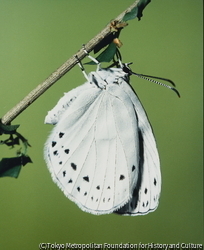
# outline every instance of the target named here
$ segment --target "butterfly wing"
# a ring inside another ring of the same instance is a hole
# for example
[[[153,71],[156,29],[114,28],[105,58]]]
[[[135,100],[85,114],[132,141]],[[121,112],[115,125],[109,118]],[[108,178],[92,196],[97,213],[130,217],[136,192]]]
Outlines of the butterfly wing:
[[[124,74],[122,70],[117,69],[115,70],[102,71],[100,78],[95,72],[93,79],[98,84],[93,84],[87,83],[67,93],[59,102],[46,118],[46,122],[57,123],[46,143],[44,155],[53,179],[62,190],[66,196],[76,203],[82,210],[95,214],[105,214],[115,212],[124,215],[133,215],[144,214],[156,209],[160,193],[161,180],[158,154],[155,141],[150,124],[143,108],[139,100],[134,92],[129,85],[127,79],[120,74]],[[100,81],[105,76],[107,85],[104,89],[98,87],[103,85]],[[118,74],[117,81],[113,78]]]
[[[137,135],[138,127],[138,121],[132,101],[127,93],[117,84],[109,84],[106,89],[94,88],[90,83],[90,87],[86,88],[82,85],[83,91],[77,90],[78,96],[68,105],[66,105],[66,109],[60,117],[59,121],[56,125],[46,143],[44,154],[49,169],[53,179],[62,190],[66,196],[76,203],[82,210],[95,214],[104,214],[111,213],[125,205],[132,197],[132,191],[138,182],[139,160],[139,139]],[[69,99],[71,95],[68,93]]]
[[[161,181],[160,164],[159,157],[155,140],[151,126],[149,122],[146,114],[143,107],[133,89],[127,84],[124,82],[122,86],[121,86],[130,98],[133,104],[137,118],[138,122],[138,127],[137,136],[139,139],[139,155],[140,163],[139,161],[138,181],[133,190],[132,199],[120,209],[116,213],[124,215],[133,215],[146,214],[151,211],[153,211],[157,208],[159,200],[161,188]]]
[[[89,83],[86,83],[66,93],[63,94],[65,95],[61,98],[60,99],[54,108],[50,111],[48,111],[48,113],[45,119],[44,123],[46,124],[50,124],[54,125],[57,124],[60,119],[64,113],[72,104],[75,99],[84,91],[91,88],[89,87],[91,87]]]

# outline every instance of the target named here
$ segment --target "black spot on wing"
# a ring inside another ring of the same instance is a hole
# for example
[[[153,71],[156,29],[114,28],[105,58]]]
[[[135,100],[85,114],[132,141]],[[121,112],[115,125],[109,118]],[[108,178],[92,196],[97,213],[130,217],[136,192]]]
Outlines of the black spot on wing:
[[[65,177],[66,173],[66,171],[63,171],[63,177]]]
[[[78,192],[80,192],[80,187],[77,187]]]
[[[154,179],[154,184],[156,187],[157,182],[155,178]]]
[[[71,178],[68,182],[68,183],[72,183],[73,182]]]
[[[89,182],[89,176],[84,176],[83,179],[88,182]]]
[[[77,167],[77,165],[73,163],[71,163],[71,167],[74,168],[72,169],[76,171]]]
[[[154,199],[155,202],[157,202],[159,198],[159,195],[155,195],[153,199]]]
[[[149,203],[149,201],[147,201],[145,205],[144,201],[142,204],[143,207],[147,207]]]
[[[125,178],[125,176],[124,175],[120,175],[119,181],[120,180],[124,180]]]
[[[58,151],[56,150],[54,151],[53,152],[53,153],[55,156],[58,155]]]
[[[100,190],[100,186],[99,185],[95,188],[99,190]]]
[[[64,134],[65,133],[61,132],[59,134],[59,138],[62,138]]]
[[[58,143],[56,141],[52,141],[52,147],[53,147]]]
[[[147,188],[145,188],[144,193],[147,194],[147,190],[148,192]]]
[[[132,169],[132,173],[135,169],[135,166],[133,164]]]
[[[69,153],[69,149],[65,149],[64,151],[67,155]]]

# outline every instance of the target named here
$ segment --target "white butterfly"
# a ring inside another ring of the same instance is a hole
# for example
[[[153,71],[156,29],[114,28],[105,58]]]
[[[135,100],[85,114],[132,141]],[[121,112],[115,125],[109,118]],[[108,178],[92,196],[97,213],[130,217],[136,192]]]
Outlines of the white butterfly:
[[[117,213],[123,215],[133,215],[145,214],[155,210],[158,206],[161,188],[160,162],[154,136],[146,114],[137,96],[129,83],[130,70],[127,63],[119,68],[101,68],[99,63],[96,71],[89,73],[87,82],[65,94],[48,114],[45,119],[45,123],[52,124],[56,124],[49,137],[46,143],[44,151],[44,156],[53,180],[61,189],[68,198],[73,201],[84,211],[98,215],[102,214]]]

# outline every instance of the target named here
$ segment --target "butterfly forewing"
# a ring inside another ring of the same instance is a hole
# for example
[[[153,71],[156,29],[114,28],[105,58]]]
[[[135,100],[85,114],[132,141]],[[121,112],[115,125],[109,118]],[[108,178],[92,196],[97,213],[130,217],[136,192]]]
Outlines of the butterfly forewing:
[[[131,215],[144,214],[156,208],[158,204],[161,182],[158,153],[152,130],[144,110],[139,100],[134,92],[129,85],[127,79],[127,74],[120,69],[99,69],[95,72],[89,73],[90,81],[94,78],[94,83],[87,83],[69,92],[61,99],[53,110],[49,112],[45,122],[52,123],[57,123],[46,143],[44,155],[53,179],[62,190],[66,196],[76,203],[82,210],[95,214],[105,214],[114,212],[125,215]]]

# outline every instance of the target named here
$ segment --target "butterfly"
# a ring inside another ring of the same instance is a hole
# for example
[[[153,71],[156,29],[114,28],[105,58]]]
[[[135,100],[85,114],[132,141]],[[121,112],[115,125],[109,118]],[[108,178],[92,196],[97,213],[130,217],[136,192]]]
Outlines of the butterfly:
[[[132,72],[128,64],[120,64],[120,68],[102,68],[99,62],[88,54],[93,61],[97,63],[97,68],[95,72],[90,72],[87,76],[80,61],[78,63],[87,80],[84,84],[64,94],[57,104],[47,115],[45,119],[45,123],[55,125],[47,140],[44,150],[44,157],[53,180],[70,200],[76,203],[81,210],[97,215],[116,213],[122,215],[134,215],[146,214],[156,209],[158,205],[161,189],[161,183],[160,162],[157,148],[153,132],[145,111],[139,99],[130,84],[129,79],[131,74],[135,74],[140,77],[145,78],[145,75],[140,75]]]

